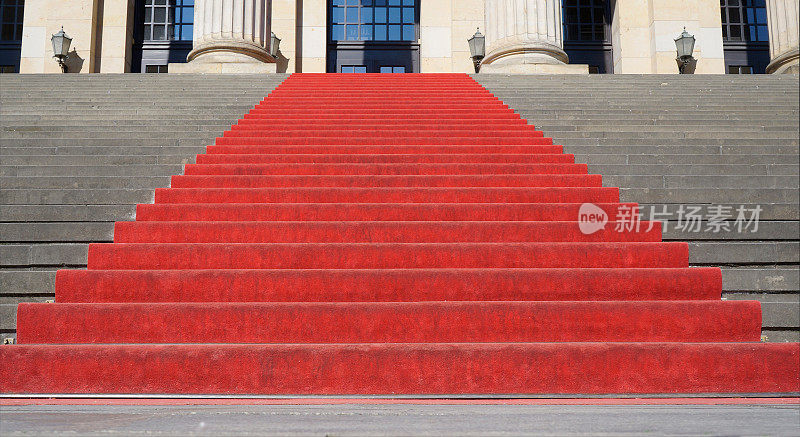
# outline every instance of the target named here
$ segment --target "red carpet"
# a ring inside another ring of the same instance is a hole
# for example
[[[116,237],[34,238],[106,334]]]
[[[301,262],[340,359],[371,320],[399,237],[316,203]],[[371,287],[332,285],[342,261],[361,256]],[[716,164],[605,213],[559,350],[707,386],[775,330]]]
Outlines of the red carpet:
[[[722,301],[719,268],[688,268],[688,244],[661,242],[661,223],[642,222],[639,229],[622,230],[625,219],[618,189],[603,187],[601,176],[588,174],[588,170],[466,75],[336,75],[294,74],[219,139],[166,188],[155,191],[155,204],[137,206],[137,221],[116,223],[113,244],[91,244],[87,270],[58,271],[55,304],[20,304],[18,311],[18,345],[0,347],[0,390],[4,393],[65,393],[257,395],[469,395],[790,394],[800,392],[800,344],[760,344],[761,312],[758,302]],[[609,217],[604,229],[586,236],[578,225],[579,208],[592,202]]]

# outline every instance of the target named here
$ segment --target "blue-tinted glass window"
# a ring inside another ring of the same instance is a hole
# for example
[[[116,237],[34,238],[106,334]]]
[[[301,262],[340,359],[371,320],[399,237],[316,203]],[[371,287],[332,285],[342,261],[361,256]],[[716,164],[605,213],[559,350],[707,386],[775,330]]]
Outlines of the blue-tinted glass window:
[[[331,24],[330,37],[332,41],[417,41],[417,32],[416,28],[417,18],[417,0],[330,0],[330,13]]]
[[[380,69],[380,73],[405,73],[405,67],[403,66],[381,66]]]
[[[608,35],[606,35],[606,0],[562,0],[563,29],[564,41],[603,42],[608,40]]]
[[[11,41],[16,42],[22,39],[24,4],[24,0],[0,0],[0,41]]]
[[[366,73],[366,66],[360,66],[356,65],[358,66],[342,66],[341,69],[341,73]]]
[[[767,26],[767,16],[765,0],[720,0],[721,8],[721,15],[723,39],[726,42],[769,42]]]
[[[145,0],[144,21],[144,40],[151,41],[192,41],[193,35],[194,0]]]

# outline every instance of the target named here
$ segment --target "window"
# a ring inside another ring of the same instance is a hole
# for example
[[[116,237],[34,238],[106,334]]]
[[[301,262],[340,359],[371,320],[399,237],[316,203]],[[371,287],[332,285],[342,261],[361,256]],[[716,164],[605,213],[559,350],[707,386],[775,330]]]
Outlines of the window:
[[[727,42],[769,42],[767,22],[767,14],[765,0],[720,0],[722,25],[723,40]]]
[[[606,0],[563,0],[562,5],[563,23],[563,36],[565,41],[605,41],[609,38],[606,32]]]
[[[7,73],[16,73],[16,66],[14,65],[0,65],[0,74]]]
[[[731,74],[754,74],[754,70],[752,66],[730,65],[728,67],[728,73]]]
[[[416,21],[417,23],[416,0],[331,0],[330,5],[331,34],[329,38],[333,41],[417,41]]]
[[[405,73],[405,67],[401,66],[381,66],[380,69],[380,73]]]
[[[24,5],[24,0],[0,0],[0,41],[21,41],[22,37]]]
[[[145,69],[145,73],[168,73],[168,65],[146,65]]]
[[[366,66],[360,65],[356,66],[342,66],[341,69],[341,73],[365,73],[368,71],[367,70]]]
[[[193,36],[194,0],[145,0],[144,19],[144,40],[151,41],[191,41]]]

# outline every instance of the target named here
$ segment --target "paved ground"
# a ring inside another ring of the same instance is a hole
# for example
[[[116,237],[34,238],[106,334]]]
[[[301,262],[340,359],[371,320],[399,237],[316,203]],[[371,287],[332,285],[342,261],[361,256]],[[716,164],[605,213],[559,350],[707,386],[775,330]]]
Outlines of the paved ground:
[[[18,435],[154,435],[158,436],[187,435],[448,435],[504,436],[509,435],[775,435],[800,436],[800,407],[796,405],[694,405],[575,406],[571,405],[298,405],[192,406],[86,406],[64,405],[6,406],[0,412],[0,432],[4,437]]]

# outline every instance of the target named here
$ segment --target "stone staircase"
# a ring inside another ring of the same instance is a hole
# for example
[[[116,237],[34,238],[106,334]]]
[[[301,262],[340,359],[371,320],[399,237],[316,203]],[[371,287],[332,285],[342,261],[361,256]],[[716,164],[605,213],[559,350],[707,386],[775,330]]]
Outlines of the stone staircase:
[[[183,165],[194,161],[196,155],[286,78],[282,75],[127,75],[0,75],[0,265],[0,334],[3,338],[15,336],[16,303],[26,301],[54,300],[55,270],[59,268],[86,268],[88,243],[112,241],[114,221],[134,219],[136,203],[152,202],[154,188],[169,186],[171,175],[182,173]]]
[[[690,262],[698,266],[721,266],[726,299],[762,301],[764,334],[768,341],[798,341],[798,310],[798,76],[591,76],[587,77],[475,75],[475,79],[586,164],[592,174],[603,174],[605,186],[621,186],[622,201],[641,203],[645,217],[666,205],[669,216],[664,237],[668,241],[691,241]],[[182,173],[183,167],[287,76],[143,75],[1,75],[0,80],[0,284],[0,336],[14,337],[17,302],[53,300],[55,269],[86,267],[88,242],[112,242],[114,221],[134,219],[135,204],[152,202],[154,188],[169,186],[169,175]],[[700,232],[675,230],[678,205],[702,205],[701,213],[708,216],[708,205],[722,204],[734,207],[761,205],[758,232],[737,232],[718,232],[707,230],[705,220]]]
[[[697,266],[720,266],[723,271],[723,297],[732,300],[760,300],[763,308],[763,333],[767,341],[798,341],[800,321],[798,266],[798,233],[798,77],[794,75],[764,76],[712,76],[608,75],[587,77],[475,75],[475,79],[557,143],[565,145],[565,152],[576,154],[576,162],[589,163],[589,173],[603,175],[605,186],[620,186],[622,202],[640,202],[644,218],[651,218],[652,207],[666,221],[664,240],[690,241],[690,264]],[[756,205],[762,206],[757,232],[739,232],[736,222],[738,208],[744,204],[747,219]],[[691,226],[677,230],[680,204],[688,214],[690,205],[701,207],[702,222],[700,232]],[[728,223],[730,231],[707,226],[715,211],[720,221],[732,213]],[[708,210],[711,205],[729,205],[732,210]]]
[[[643,221],[644,229],[615,228],[636,203],[621,204],[618,187],[604,187],[602,175],[594,174],[469,77],[463,74],[409,75],[298,74],[291,76],[171,179],[170,188],[156,188],[153,203],[138,204],[135,220],[115,223],[113,243],[90,244],[87,269],[61,269],[56,276],[56,303],[25,303],[18,305],[17,345],[0,346],[0,390],[3,395],[108,394],[122,395],[401,396],[469,397],[520,396],[796,396],[800,389],[800,343],[761,343],[762,311],[758,301],[722,301],[722,274],[718,267],[689,267],[689,244],[662,240],[662,223]],[[588,232],[578,215],[590,203],[609,220],[607,229]]]

